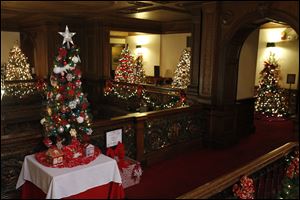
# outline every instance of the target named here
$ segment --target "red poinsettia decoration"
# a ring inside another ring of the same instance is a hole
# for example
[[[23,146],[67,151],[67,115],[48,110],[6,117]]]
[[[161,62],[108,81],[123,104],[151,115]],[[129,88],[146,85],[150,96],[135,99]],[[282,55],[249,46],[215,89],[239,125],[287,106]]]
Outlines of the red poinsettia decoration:
[[[299,176],[299,153],[300,152],[296,151],[295,156],[292,160],[287,168],[286,172],[286,176],[287,176],[291,179],[292,179],[296,176]]]
[[[240,199],[254,199],[255,188],[254,187],[253,181],[252,179],[247,177],[248,176],[243,176],[240,180],[240,185],[236,184],[233,187],[233,191],[234,195]]]

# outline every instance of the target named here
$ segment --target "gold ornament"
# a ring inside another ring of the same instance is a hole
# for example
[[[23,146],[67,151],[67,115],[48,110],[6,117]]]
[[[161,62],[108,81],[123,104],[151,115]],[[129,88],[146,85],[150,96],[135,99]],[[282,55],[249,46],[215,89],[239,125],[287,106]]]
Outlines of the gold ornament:
[[[70,130],[70,134],[72,137],[76,137],[77,134],[76,129],[72,129]]]

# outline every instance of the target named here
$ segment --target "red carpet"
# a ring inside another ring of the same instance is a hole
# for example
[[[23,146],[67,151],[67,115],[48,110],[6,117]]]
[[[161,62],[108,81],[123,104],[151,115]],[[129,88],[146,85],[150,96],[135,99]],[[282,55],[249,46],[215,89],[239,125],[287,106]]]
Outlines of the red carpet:
[[[156,198],[173,199],[196,188],[197,187],[222,175],[230,172],[266,153],[273,150],[290,141],[298,141],[298,138],[295,133],[294,129],[294,125],[291,120],[281,121],[259,121],[255,121],[256,132],[241,140],[237,145],[224,149],[201,149],[183,153],[178,155],[174,158],[160,162],[143,169],[143,173],[140,184],[125,189],[126,198],[131,199],[151,199]]]

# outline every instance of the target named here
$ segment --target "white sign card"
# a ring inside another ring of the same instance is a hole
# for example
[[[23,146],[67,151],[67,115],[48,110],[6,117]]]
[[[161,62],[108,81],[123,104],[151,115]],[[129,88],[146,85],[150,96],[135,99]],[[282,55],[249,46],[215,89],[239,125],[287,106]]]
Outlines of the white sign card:
[[[120,141],[122,144],[122,129],[117,129],[115,130],[106,132],[106,147],[108,148],[114,146],[116,146]]]

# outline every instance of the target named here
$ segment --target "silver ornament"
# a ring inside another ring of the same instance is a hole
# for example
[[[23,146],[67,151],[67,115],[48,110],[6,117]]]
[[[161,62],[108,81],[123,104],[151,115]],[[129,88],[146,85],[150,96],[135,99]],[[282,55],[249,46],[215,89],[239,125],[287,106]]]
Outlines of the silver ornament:
[[[64,131],[64,129],[61,125],[58,129],[59,134],[60,133],[63,133]]]
[[[75,101],[71,101],[69,102],[69,106],[71,109],[75,109],[76,107],[76,102]]]
[[[71,82],[73,78],[72,74],[69,74],[69,72],[66,76],[67,81]]]
[[[72,59],[72,60],[74,63],[78,63],[79,60],[78,57],[74,56]]]
[[[78,117],[77,118],[77,122],[79,123],[83,123],[84,119],[84,118],[80,116]]]

